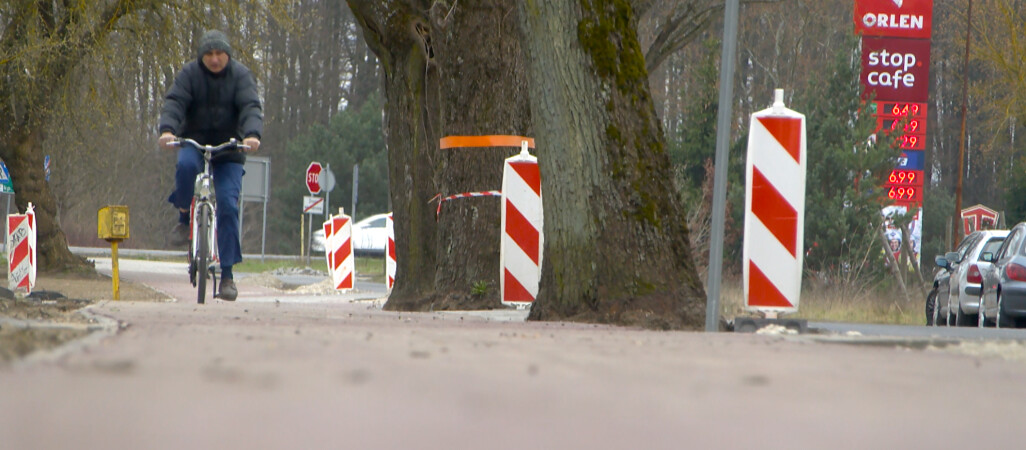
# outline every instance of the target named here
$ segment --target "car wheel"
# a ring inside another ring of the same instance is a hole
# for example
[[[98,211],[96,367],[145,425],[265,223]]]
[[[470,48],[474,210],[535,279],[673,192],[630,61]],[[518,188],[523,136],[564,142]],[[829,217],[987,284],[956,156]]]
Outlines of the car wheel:
[[[936,289],[931,291],[928,295],[926,299],[925,309],[926,323],[927,326],[936,326],[936,315],[937,317],[936,302],[937,293]]]
[[[1015,320],[1007,315],[1003,313],[1003,300],[1002,296],[1000,292],[998,292],[997,303],[996,326],[999,328],[1015,328]]]

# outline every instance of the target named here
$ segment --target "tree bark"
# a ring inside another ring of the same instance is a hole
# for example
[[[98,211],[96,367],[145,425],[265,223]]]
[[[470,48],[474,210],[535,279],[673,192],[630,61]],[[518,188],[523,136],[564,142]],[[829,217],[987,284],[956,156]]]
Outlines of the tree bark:
[[[439,194],[443,196],[464,192],[501,189],[503,160],[520,149],[485,148],[439,149],[439,137],[451,135],[529,134],[530,120],[524,68],[514,0],[480,1],[469,7],[459,2],[447,8],[396,1],[373,5],[350,0],[350,5],[364,29],[367,41],[379,58],[384,72],[391,189],[396,227],[397,262],[396,285],[385,308],[403,310],[486,309],[499,307],[499,273],[500,203],[495,197],[464,199],[444,203],[436,221],[434,206],[424,202]]]
[[[389,152],[388,164],[390,192],[394,217],[397,254],[396,283],[384,308],[394,310],[429,310],[435,290],[436,240],[435,210],[427,201],[438,192],[432,178],[433,169],[439,162],[437,157],[440,128],[438,117],[438,73],[429,62],[423,41],[416,31],[416,24],[426,24],[429,20],[419,12],[427,10],[427,5],[404,1],[368,2],[356,0],[347,0],[364,33],[365,39],[380,61],[384,83],[386,144]]]
[[[526,136],[531,133],[525,66],[521,48],[515,0],[480,0],[470,5],[458,3],[432,20],[435,59],[441,78],[442,131],[444,136],[463,135],[513,135]],[[501,235],[501,200],[497,197],[477,197],[447,202],[442,208],[438,221],[438,266],[436,272],[436,303],[448,309],[489,309],[501,306],[499,287],[500,266],[499,251]],[[501,189],[504,159],[519,152],[519,148],[458,148],[441,150],[441,163],[435,176],[442,195]]]
[[[520,4],[528,62],[531,104],[539,147],[550,151],[539,151],[546,214],[545,223],[545,258],[539,295],[530,313],[531,320],[573,320],[673,329],[698,329],[704,325],[704,294],[690,251],[685,215],[673,188],[671,170],[660,125],[650,97],[645,62],[636,34],[637,21],[628,2],[621,0],[526,0]]]

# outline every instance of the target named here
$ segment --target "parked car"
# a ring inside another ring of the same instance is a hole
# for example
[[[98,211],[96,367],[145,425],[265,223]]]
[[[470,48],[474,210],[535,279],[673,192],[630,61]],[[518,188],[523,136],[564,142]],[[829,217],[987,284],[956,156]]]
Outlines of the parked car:
[[[353,231],[354,252],[359,255],[366,255],[383,256],[386,250],[388,239],[388,233],[386,227],[386,223],[388,214],[383,213],[370,216],[354,224]]]
[[[972,233],[979,235],[961,261],[952,269],[949,286],[948,305],[941,309],[946,309],[947,313],[946,319],[949,326],[977,326],[978,320],[979,302],[983,277],[983,273],[989,270],[992,263],[982,258],[983,254],[995,254],[1009,234],[1009,230],[982,230]]]
[[[352,228],[353,236],[352,240],[355,255],[383,256],[385,252],[388,236],[386,225],[387,214],[377,214],[366,218],[354,224]],[[311,237],[311,252],[323,253],[325,249],[325,235],[322,228],[314,231]]]
[[[323,228],[319,228],[321,229],[314,230],[310,238],[311,239],[309,248],[312,255],[315,252],[321,253],[325,253],[325,234]]]
[[[983,253],[982,258],[994,264],[983,273],[983,279],[978,326],[983,327],[992,322],[1000,328],[1018,327],[1026,321],[1026,248],[1026,222],[1021,222],[1012,228],[1004,242],[996,253]]]
[[[927,325],[939,326],[948,324],[950,287],[950,278],[953,271],[969,251],[981,238],[980,233],[973,233],[964,238],[955,250],[944,255],[938,255],[935,259],[935,263],[939,267],[934,276],[932,289],[926,299],[926,306],[925,310]]]

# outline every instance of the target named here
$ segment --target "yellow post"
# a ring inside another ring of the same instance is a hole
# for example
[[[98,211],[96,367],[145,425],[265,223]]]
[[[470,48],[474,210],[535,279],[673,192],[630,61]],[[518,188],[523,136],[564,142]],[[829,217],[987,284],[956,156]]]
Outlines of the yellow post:
[[[119,283],[118,247],[118,240],[111,240],[112,258],[112,269],[113,291],[113,300],[120,300]]]
[[[98,238],[106,240],[111,243],[113,295],[113,300],[120,300],[119,283],[118,244],[121,240],[128,239],[130,234],[129,227],[129,211],[128,206],[109,206],[102,208],[98,211]]]

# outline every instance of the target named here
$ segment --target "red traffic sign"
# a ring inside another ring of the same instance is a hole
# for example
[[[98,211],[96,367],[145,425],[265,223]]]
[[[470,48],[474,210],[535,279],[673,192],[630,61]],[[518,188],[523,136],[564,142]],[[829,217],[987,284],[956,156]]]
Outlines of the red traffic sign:
[[[311,195],[316,195],[321,191],[320,176],[322,172],[322,165],[318,162],[311,162],[306,171],[305,183]]]

